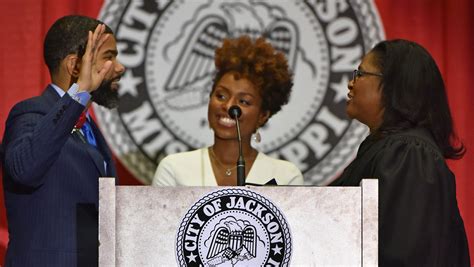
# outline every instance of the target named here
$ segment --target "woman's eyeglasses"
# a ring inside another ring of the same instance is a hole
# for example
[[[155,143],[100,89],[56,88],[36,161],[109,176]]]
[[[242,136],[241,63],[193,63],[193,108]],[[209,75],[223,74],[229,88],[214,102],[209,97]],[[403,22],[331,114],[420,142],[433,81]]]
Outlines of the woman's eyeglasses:
[[[380,73],[365,72],[367,71],[357,70],[357,69],[353,71],[352,81],[356,81],[356,79],[362,76],[366,75],[370,75],[382,77],[384,75]]]

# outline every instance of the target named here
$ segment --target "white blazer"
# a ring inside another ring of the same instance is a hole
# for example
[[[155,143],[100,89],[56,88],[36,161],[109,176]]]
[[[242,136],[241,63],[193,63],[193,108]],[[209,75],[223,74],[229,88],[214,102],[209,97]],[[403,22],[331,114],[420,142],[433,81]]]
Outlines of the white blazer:
[[[162,159],[156,171],[152,184],[156,186],[217,186],[217,182],[212,169],[211,163],[207,147],[192,151],[172,154]],[[286,161],[272,158],[260,152],[259,152],[246,178],[246,183],[263,185],[275,178],[277,185],[303,185],[304,181],[303,176],[299,169],[293,163]]]

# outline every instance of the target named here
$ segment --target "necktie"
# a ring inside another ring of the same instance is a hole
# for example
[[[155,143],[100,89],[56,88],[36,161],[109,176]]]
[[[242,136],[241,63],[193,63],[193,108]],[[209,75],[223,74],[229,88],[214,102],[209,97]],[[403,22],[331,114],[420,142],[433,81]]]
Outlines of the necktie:
[[[81,128],[81,129],[88,143],[96,147],[97,147],[96,139],[95,138],[92,130],[91,125],[87,119]]]

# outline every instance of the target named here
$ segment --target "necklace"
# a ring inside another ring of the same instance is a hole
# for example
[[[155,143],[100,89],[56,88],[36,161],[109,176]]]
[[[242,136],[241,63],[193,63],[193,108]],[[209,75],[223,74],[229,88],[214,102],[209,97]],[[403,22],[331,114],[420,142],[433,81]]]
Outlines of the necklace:
[[[211,149],[209,149],[211,157],[215,160],[216,163],[225,169],[225,175],[227,176],[231,176],[232,174],[232,170],[236,168],[238,166],[231,167],[233,168],[227,168],[224,164],[219,161],[214,152],[212,147],[209,148]]]

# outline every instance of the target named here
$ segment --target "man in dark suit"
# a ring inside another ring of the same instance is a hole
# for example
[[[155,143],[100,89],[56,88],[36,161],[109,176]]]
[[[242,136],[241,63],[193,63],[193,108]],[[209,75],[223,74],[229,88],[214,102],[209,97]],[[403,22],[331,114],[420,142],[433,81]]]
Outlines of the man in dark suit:
[[[109,108],[115,107],[118,102],[118,82],[125,69],[117,60],[116,42],[111,29],[95,19],[81,16],[66,16],[56,21],[49,30],[44,41],[44,57],[50,73],[52,82],[40,96],[28,99],[15,105],[9,113],[3,138],[4,160],[4,190],[9,232],[9,241],[5,262],[6,266],[98,266],[98,177],[116,176],[116,172],[110,151],[101,133],[86,111],[92,101]]]

